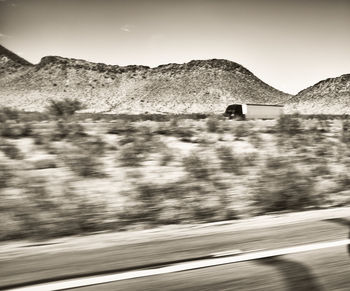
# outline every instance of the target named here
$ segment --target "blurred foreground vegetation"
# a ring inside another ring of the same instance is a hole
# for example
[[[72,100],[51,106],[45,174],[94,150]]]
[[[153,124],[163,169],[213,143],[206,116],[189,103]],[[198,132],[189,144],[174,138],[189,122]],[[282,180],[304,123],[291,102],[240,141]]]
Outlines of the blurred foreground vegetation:
[[[346,116],[308,116],[286,115],[277,120],[238,121],[200,114],[178,115],[123,115],[75,114],[84,107],[79,101],[64,100],[60,102],[51,102],[46,113],[26,113],[7,108],[0,109],[0,240],[24,238],[46,238],[100,231],[121,230],[177,223],[196,223],[234,219],[278,211],[290,211],[346,205],[350,203],[350,119]]]

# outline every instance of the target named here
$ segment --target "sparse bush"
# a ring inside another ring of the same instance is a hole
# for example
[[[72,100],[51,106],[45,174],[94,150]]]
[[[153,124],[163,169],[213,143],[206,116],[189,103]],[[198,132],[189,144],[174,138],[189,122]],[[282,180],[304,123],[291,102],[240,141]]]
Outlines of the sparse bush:
[[[22,159],[23,157],[23,156],[20,150],[14,144],[10,143],[6,143],[2,145],[1,144],[0,148],[4,153],[5,155],[11,159]]]
[[[0,136],[10,138],[14,138],[27,137],[31,135],[32,133],[32,128],[30,124],[28,123],[10,123],[6,121],[0,124]]]
[[[96,157],[93,156],[88,153],[76,153],[65,157],[65,163],[77,174],[82,177],[101,177],[105,176],[103,172],[101,172],[101,164]]]
[[[313,206],[317,206],[319,201],[316,196],[314,196],[312,192],[314,183],[313,180],[292,165],[278,158],[271,158],[265,168],[262,169],[254,197],[256,204],[260,208],[262,212],[266,212],[286,210],[298,210]]]
[[[178,187],[172,189],[170,185],[160,185],[149,183],[137,183],[134,193],[126,193],[128,200],[122,212],[118,214],[118,218],[126,224],[141,223],[155,224],[159,223],[159,215],[162,209],[161,205],[166,196],[172,195],[170,194],[177,191]]]
[[[208,132],[215,133],[221,131],[220,127],[220,123],[219,120],[216,119],[212,117],[208,118],[206,122],[207,130]]]
[[[350,144],[350,120],[348,119],[346,119],[342,121],[342,127],[341,140],[343,143]]]
[[[2,137],[13,138],[17,137],[17,135],[14,131],[12,126],[6,121],[1,123],[0,124],[0,136]]]
[[[205,186],[197,183],[193,184],[186,180],[163,185],[148,183],[138,183],[133,193],[125,193],[129,201],[124,209],[118,216],[125,224],[142,223],[153,224],[163,224],[187,222],[192,221],[196,222],[201,221],[214,221],[226,219],[231,219],[235,217],[234,213],[230,210],[228,206],[218,193],[214,193]]]
[[[243,174],[243,170],[242,169],[244,165],[242,161],[239,158],[235,157],[233,152],[231,148],[226,146],[223,146],[218,148],[215,150],[220,161],[222,170],[227,173],[233,173],[237,175],[239,175]]]
[[[301,123],[298,115],[281,115],[279,119],[277,121],[276,128],[277,132],[282,133],[280,134],[293,135],[298,134],[302,132],[302,125]]]
[[[84,127],[80,124],[76,122],[72,122],[58,121],[56,124],[55,128],[51,134],[51,139],[55,141],[61,140],[66,138],[73,139],[73,140],[79,138],[87,136],[85,132]]]
[[[171,119],[170,123],[170,127],[177,127],[178,125],[179,119],[175,117]]]
[[[132,124],[123,121],[119,121],[110,128],[108,129],[107,133],[110,134],[118,134],[116,135],[125,134],[133,134],[138,131],[137,130]]]
[[[174,135],[180,138],[181,141],[190,142],[192,137],[194,136],[194,133],[191,129],[183,127],[179,127],[174,130]]]
[[[142,162],[146,159],[147,153],[147,151],[139,140],[134,142],[122,148],[119,154],[119,160],[122,164],[123,166],[136,167],[140,166]]]
[[[46,141],[46,137],[43,135],[39,133],[34,133],[32,136],[32,137],[34,140],[34,144],[37,145],[44,145]]]
[[[251,134],[251,130],[249,126],[245,123],[243,123],[236,125],[233,129],[234,137],[235,135],[236,140],[239,140],[250,135]]]
[[[323,163],[321,163],[317,165],[312,168],[312,174],[314,177],[318,177],[327,175],[331,174],[330,170],[326,161]]]
[[[210,178],[211,172],[210,168],[208,166],[208,161],[200,157],[194,152],[191,153],[191,154],[183,159],[183,165],[186,171],[192,176],[197,179],[203,180],[207,180]]]
[[[248,153],[243,155],[241,159],[241,162],[243,166],[248,167],[252,167],[256,165],[258,158],[259,158],[257,153],[253,152],[254,153]]]
[[[259,149],[263,144],[263,140],[261,136],[257,132],[253,131],[252,131],[248,138],[249,138],[249,142],[257,149]]]
[[[173,162],[174,157],[173,153],[168,149],[166,150],[164,150],[161,157],[160,161],[160,165],[163,166],[167,166],[172,160]]]
[[[64,118],[72,116],[75,112],[84,109],[85,107],[79,100],[66,98],[62,100],[50,100],[49,104],[46,109],[47,109],[48,114],[49,114],[57,118]]]
[[[7,198],[6,196],[1,198],[6,199],[6,208],[0,207],[0,222],[3,218],[7,218],[6,225],[12,226],[3,228],[0,236],[0,240],[24,238],[36,238],[44,239],[68,235],[80,234],[83,232],[88,232],[107,229],[113,227],[106,221],[109,217],[106,207],[106,203],[102,201],[86,197],[77,193],[66,186],[63,192],[54,193],[49,190],[45,181],[41,179],[35,178],[24,182],[20,198],[15,197]]]
[[[51,159],[42,159],[34,161],[34,165],[35,169],[43,169],[56,168],[57,165],[56,164],[55,160]]]
[[[169,125],[165,124],[160,125],[156,131],[154,133],[156,134],[170,136],[174,136],[180,138],[180,140],[187,142],[191,142],[191,138],[193,137],[195,133],[193,129],[186,127],[179,126],[177,122],[177,119],[173,119],[170,123]]]
[[[341,174],[337,179],[338,182],[340,187],[340,191],[349,189],[350,185],[350,175],[348,174]]]
[[[88,136],[83,138],[74,140],[74,144],[78,146],[82,151],[89,155],[93,157],[98,156],[98,157],[103,156],[106,150],[106,143],[98,136]]]
[[[325,133],[329,132],[331,128],[330,120],[328,119],[320,119],[322,120],[318,120],[318,123],[317,128],[318,132]]]
[[[0,108],[0,122],[6,122],[8,120],[18,120],[19,116],[19,114],[18,110],[8,107],[2,107],[4,108]]]
[[[118,143],[122,146],[130,143],[134,143],[137,139],[137,137],[133,135],[129,136],[126,136],[120,139]]]
[[[0,164],[0,189],[8,187],[10,185],[10,181],[13,176],[13,174],[10,170],[5,164],[1,163]]]

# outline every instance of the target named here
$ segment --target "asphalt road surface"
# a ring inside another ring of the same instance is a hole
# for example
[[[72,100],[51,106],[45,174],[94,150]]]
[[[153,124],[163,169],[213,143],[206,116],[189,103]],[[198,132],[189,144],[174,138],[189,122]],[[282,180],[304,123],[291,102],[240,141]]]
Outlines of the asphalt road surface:
[[[329,249],[298,254],[226,265],[196,270],[142,278],[120,281],[111,283],[79,288],[74,290],[88,291],[99,290],[103,291],[112,290],[193,290],[294,290],[350,290],[350,259],[344,247],[339,247]]]
[[[67,249],[56,251],[25,252],[12,258],[4,256],[1,260],[0,277],[0,289],[6,289],[11,286],[53,279],[75,277],[104,273],[112,273],[122,269],[131,269],[146,265],[160,264],[176,260],[184,260],[214,253],[237,249],[244,251],[261,250],[269,250],[278,248],[295,246],[312,243],[343,240],[348,238],[350,226],[350,216],[333,219],[318,219],[292,222],[285,224],[271,225],[259,227],[258,220],[255,227],[242,228],[216,227],[191,235],[176,237],[165,237],[155,240],[147,240],[137,243],[118,244],[89,249],[83,247],[76,249]],[[350,290],[350,257],[346,246],[335,247],[275,257],[168,274],[152,276],[78,288],[79,290],[216,290]]]

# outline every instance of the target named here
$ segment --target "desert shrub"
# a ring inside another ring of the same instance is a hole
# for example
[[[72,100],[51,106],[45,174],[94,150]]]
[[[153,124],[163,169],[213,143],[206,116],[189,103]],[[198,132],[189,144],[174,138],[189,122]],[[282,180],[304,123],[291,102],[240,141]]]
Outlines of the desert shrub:
[[[46,109],[47,109],[48,114],[55,117],[56,118],[62,118],[71,116],[77,111],[84,109],[85,107],[79,100],[75,99],[72,99],[66,98],[62,100],[50,100],[48,105]]]
[[[71,170],[77,174],[82,177],[101,177],[105,176],[101,169],[102,166],[100,161],[89,153],[83,152],[79,153],[77,151],[75,154],[69,155],[64,158],[65,162],[71,169]]]
[[[207,130],[209,132],[214,133],[220,131],[221,131],[220,126],[220,122],[219,120],[214,118],[215,117],[211,117],[209,118],[208,118],[206,122]]]
[[[196,152],[192,152],[188,157],[183,158],[183,165],[186,171],[193,177],[197,179],[203,180],[207,180],[209,179],[211,175],[211,171],[209,167],[208,166],[208,161],[200,157]]]
[[[323,157],[332,156],[333,151],[332,150],[332,145],[325,142],[324,143],[319,145],[315,148],[315,152],[316,156]]]
[[[9,168],[9,167],[2,163],[0,163],[0,189],[5,188],[9,186],[10,186],[10,182],[13,176],[13,174]]]
[[[74,139],[83,137],[87,136],[83,126],[80,124],[76,122],[69,122],[61,121],[61,120],[56,122],[55,127],[52,132],[51,135],[51,140],[57,141],[59,140],[66,139],[66,138],[74,140]]]
[[[171,149],[166,149],[162,151],[162,154],[160,160],[160,165],[163,166],[167,166],[172,160],[173,162],[174,157],[173,153],[169,150]]]
[[[94,157],[96,156],[100,157],[101,156],[105,153],[106,149],[106,144],[102,139],[101,137],[97,136],[88,136],[86,137],[74,140],[74,145],[78,146],[81,151],[85,152],[85,153]]]
[[[251,129],[249,125],[245,123],[243,123],[236,125],[233,129],[233,133],[237,141],[238,140],[239,140],[250,135],[251,133]]]
[[[151,183],[137,183],[135,189],[132,193],[128,192],[124,194],[128,198],[128,202],[124,205],[124,209],[118,215],[118,219],[120,219],[124,224],[128,225],[136,223],[142,223],[155,224],[159,223],[159,215],[162,209],[161,205],[166,196],[170,196],[172,192],[173,193],[177,192],[178,187],[170,187],[173,185],[159,185]]]
[[[19,111],[15,109],[8,107],[4,107],[0,108],[0,122],[6,122],[8,120],[18,120],[19,116]]]
[[[314,183],[312,179],[299,170],[294,166],[279,158],[271,158],[267,163],[266,167],[263,168],[258,179],[254,197],[255,202],[262,212],[266,212],[286,210],[298,210],[317,205],[319,202],[312,192]]]
[[[141,127],[138,132],[132,135],[123,138],[118,142],[122,147],[119,153],[119,159],[123,166],[140,166],[141,164],[147,157],[151,153],[157,153],[162,149],[162,144],[156,136],[151,132],[150,128],[146,127]]]
[[[194,135],[194,131],[192,129],[185,127],[177,127],[172,130],[170,135],[173,135],[179,138],[183,141],[190,141],[190,137],[191,139]]]
[[[113,222],[111,222],[112,217],[107,210],[107,200],[96,197],[91,198],[81,194],[76,190],[66,187],[62,196],[61,203],[58,210],[59,217],[65,216],[63,223],[58,223],[58,231],[62,233],[61,236],[66,235],[84,233],[88,232],[101,231],[113,228]]]
[[[122,138],[118,141],[119,145],[123,146],[124,145],[136,142],[137,140],[137,136],[133,135],[129,136],[126,136]]]
[[[185,119],[200,120],[205,119],[209,116],[208,115],[200,113],[188,113],[190,114],[184,114],[178,115],[176,116],[181,119]]]
[[[118,134],[116,135],[125,134],[133,134],[138,131],[137,130],[131,123],[122,121],[118,121],[118,122],[112,125],[107,131],[108,134]]]
[[[346,119],[342,121],[342,127],[341,138],[340,138],[343,143],[350,144],[350,120]]]
[[[329,119],[327,118],[328,119],[324,119],[318,120],[317,128],[318,132],[325,133],[329,132],[331,128],[331,124]]]
[[[281,115],[277,121],[276,127],[275,127],[278,133],[289,135],[293,135],[298,134],[302,132],[302,124],[298,115]]]
[[[318,143],[314,141],[316,137],[317,140],[319,138],[315,136],[319,135],[312,132],[308,133],[304,132],[293,137],[287,136],[289,137],[286,137],[282,135],[278,136],[279,142],[279,144],[284,146],[288,145],[295,149],[297,152],[302,154],[305,153],[311,153],[313,146]]]
[[[170,121],[170,122],[169,126],[172,127],[177,127],[178,125],[179,119],[177,117],[173,117]]]
[[[212,193],[212,189],[209,189],[204,185],[196,183],[194,184],[186,180],[168,184],[138,183],[133,193],[125,193],[128,199],[123,211],[118,214],[118,218],[126,225],[141,223],[151,224],[161,224],[178,223],[191,221],[195,222],[204,221],[214,221],[226,219],[231,219],[235,217],[233,212],[226,206],[228,206],[218,193]]]
[[[350,175],[348,174],[341,174],[337,179],[339,184],[340,190],[340,191],[349,189],[350,185]]]
[[[241,160],[241,164],[246,167],[251,167],[255,166],[259,157],[257,153],[253,152],[251,153],[247,153],[243,155],[242,156],[240,160]]]
[[[0,146],[0,150],[2,150],[5,155],[11,159],[22,159],[23,157],[23,156],[20,150],[14,144],[10,143],[5,143]]]
[[[13,138],[17,138],[17,135],[13,129],[13,126],[6,121],[1,123],[0,124],[0,136],[2,137]]]
[[[158,127],[154,132],[154,134],[163,135],[168,135],[168,136],[172,135],[172,129],[174,126],[169,125],[171,124],[164,123],[160,123],[159,122]]]
[[[43,169],[56,168],[57,166],[55,160],[48,158],[44,159],[40,159],[33,162],[35,169]]]
[[[149,128],[145,127],[146,128],[141,128],[138,132],[133,135],[123,138],[118,143],[123,146],[119,154],[119,158],[121,162],[124,166],[139,166],[147,157],[151,153],[160,152],[162,144],[157,137],[152,134]]]
[[[32,125],[29,123],[27,122],[23,124],[21,128],[21,137],[28,137],[32,135],[33,133]]]
[[[154,135],[151,128],[147,126],[142,126],[138,128],[138,132],[136,136],[141,139],[144,143],[150,143],[154,141],[155,141]]]
[[[220,161],[221,167],[222,170],[227,173],[233,173],[239,175],[243,174],[243,167],[244,165],[240,159],[234,155],[234,154],[231,147],[223,146],[220,147],[215,150]]]
[[[185,127],[179,127],[173,130],[174,135],[180,138],[180,140],[185,141],[190,141],[190,138],[194,136],[194,131],[189,128]]]
[[[26,137],[31,136],[32,132],[32,128],[30,123],[10,123],[6,121],[0,124],[0,136],[10,138],[15,138]]]
[[[7,218],[7,223],[12,227],[3,228],[0,236],[0,240],[24,238],[30,238],[43,239],[62,236],[107,229],[112,227],[108,221],[110,217],[107,211],[105,202],[98,199],[91,199],[74,191],[68,187],[64,187],[63,191],[53,192],[47,187],[46,181],[36,178],[31,178],[24,182],[22,192],[20,198],[13,197],[6,199],[6,208],[0,207],[0,218]]]
[[[327,175],[331,174],[331,172],[328,165],[326,161],[325,161],[322,163],[317,164],[312,168],[311,173],[312,171],[311,175],[315,177],[318,177]]]
[[[178,120],[174,118],[169,124],[164,123],[158,126],[158,129],[154,131],[155,134],[178,137],[179,139],[183,141],[190,142],[195,133],[194,130],[188,127],[183,126],[179,126],[178,121]]]
[[[263,144],[263,140],[261,136],[257,132],[253,131],[249,134],[248,139],[249,139],[249,143],[251,143],[255,148],[259,149]]]
[[[140,141],[135,141],[135,142],[128,144],[122,148],[120,152],[119,153],[119,160],[123,166],[132,167],[137,167],[141,165],[141,164],[146,158],[148,152]]]
[[[136,196],[135,198],[136,202],[140,203],[139,207],[138,207],[136,215],[133,213],[133,219],[139,222],[150,222],[155,223],[157,220],[157,216],[160,210],[160,202],[163,198],[162,195],[166,195],[167,189],[162,189],[163,187],[157,185],[151,184],[138,184],[136,188]]]
[[[47,137],[42,134],[35,132],[32,136],[32,137],[34,140],[34,144],[37,145],[44,145],[47,141]]]

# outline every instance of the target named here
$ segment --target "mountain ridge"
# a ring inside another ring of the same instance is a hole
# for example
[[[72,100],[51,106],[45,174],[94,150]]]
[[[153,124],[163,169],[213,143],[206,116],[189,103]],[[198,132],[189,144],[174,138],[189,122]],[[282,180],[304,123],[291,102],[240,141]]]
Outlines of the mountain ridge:
[[[38,64],[34,65],[23,62],[16,62],[17,69],[13,69],[5,64],[0,67],[0,105],[10,106],[29,111],[40,111],[44,110],[50,99],[75,98],[87,105],[87,111],[94,112],[119,113],[222,113],[228,104],[237,103],[283,103],[292,96],[274,88],[265,83],[248,70],[238,63],[222,59],[196,60],[181,64],[171,63],[153,67],[133,65],[125,66],[112,65],[90,62],[82,59],[66,58],[58,56],[47,56],[42,58]],[[5,57],[9,58],[4,49]]]
[[[32,66],[33,64],[21,57],[4,47],[5,46],[0,45],[0,56],[9,58],[10,59],[14,62],[18,63],[25,66]]]
[[[306,111],[309,114],[350,114],[350,74],[344,74],[333,78],[328,78],[320,81],[315,84],[304,89],[290,99],[287,106],[288,109],[293,112],[298,112],[302,113]]]

